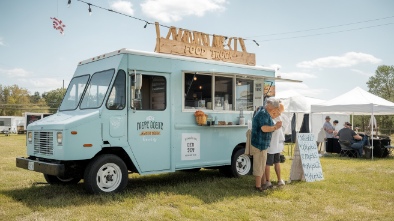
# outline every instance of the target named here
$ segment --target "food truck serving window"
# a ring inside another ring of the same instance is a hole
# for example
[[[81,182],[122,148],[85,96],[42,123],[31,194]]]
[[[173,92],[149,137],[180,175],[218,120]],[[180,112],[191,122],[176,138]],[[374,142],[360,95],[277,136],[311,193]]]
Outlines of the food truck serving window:
[[[184,105],[184,109],[196,109],[219,110],[224,111],[241,110],[253,110],[253,80],[237,78],[233,75],[217,74],[191,73],[184,73],[184,92],[185,96]]]

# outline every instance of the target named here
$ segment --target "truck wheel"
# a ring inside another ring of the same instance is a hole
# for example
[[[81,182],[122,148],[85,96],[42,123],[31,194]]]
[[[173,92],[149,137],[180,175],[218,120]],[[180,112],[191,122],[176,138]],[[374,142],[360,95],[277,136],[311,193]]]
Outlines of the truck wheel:
[[[63,178],[56,176],[52,175],[44,174],[44,177],[47,182],[48,183],[52,185],[60,185],[77,184],[81,179],[82,178],[78,177]]]
[[[126,166],[124,162],[118,156],[111,154],[105,154],[93,159],[85,169],[84,178],[84,185],[87,192],[96,194],[101,193],[113,193],[122,191],[127,185],[128,179],[128,171]]]
[[[225,175],[229,177],[239,177],[244,175],[248,175],[252,174],[252,161],[250,157],[249,156],[244,154],[245,150],[245,148],[239,148],[235,153],[232,158],[230,166],[225,166],[219,169],[220,172]]]

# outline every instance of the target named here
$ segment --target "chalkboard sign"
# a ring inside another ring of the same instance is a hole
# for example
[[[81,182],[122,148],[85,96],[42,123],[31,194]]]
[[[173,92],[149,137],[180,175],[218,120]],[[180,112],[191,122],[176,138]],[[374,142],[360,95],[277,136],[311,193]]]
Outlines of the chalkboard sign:
[[[298,133],[297,136],[297,144],[300,152],[300,156],[305,179],[308,182],[318,181],[324,179],[320,162],[317,148],[316,141],[313,134],[309,133]]]

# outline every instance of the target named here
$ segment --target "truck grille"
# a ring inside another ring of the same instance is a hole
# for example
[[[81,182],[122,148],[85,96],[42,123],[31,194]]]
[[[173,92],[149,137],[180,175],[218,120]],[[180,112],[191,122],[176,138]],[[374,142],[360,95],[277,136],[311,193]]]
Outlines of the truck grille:
[[[51,132],[34,132],[34,153],[38,153],[48,155],[53,155],[53,133]]]

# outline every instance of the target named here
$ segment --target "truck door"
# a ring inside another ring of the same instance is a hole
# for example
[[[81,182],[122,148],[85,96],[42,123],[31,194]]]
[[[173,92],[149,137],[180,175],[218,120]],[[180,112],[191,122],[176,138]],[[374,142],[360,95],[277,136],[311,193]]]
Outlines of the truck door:
[[[171,170],[171,165],[170,122],[170,109],[169,100],[170,96],[169,85],[169,74],[157,73],[140,73],[136,72],[130,76],[131,78],[131,106],[128,121],[128,140],[141,172],[166,171]],[[139,76],[142,80],[141,85],[141,89],[133,83]]]
[[[128,146],[126,133],[127,129],[127,118],[126,95],[126,72],[123,70],[119,70],[117,74],[111,89],[110,89],[108,98],[105,104],[104,111],[102,112],[103,124],[103,141],[109,141],[110,146]]]

